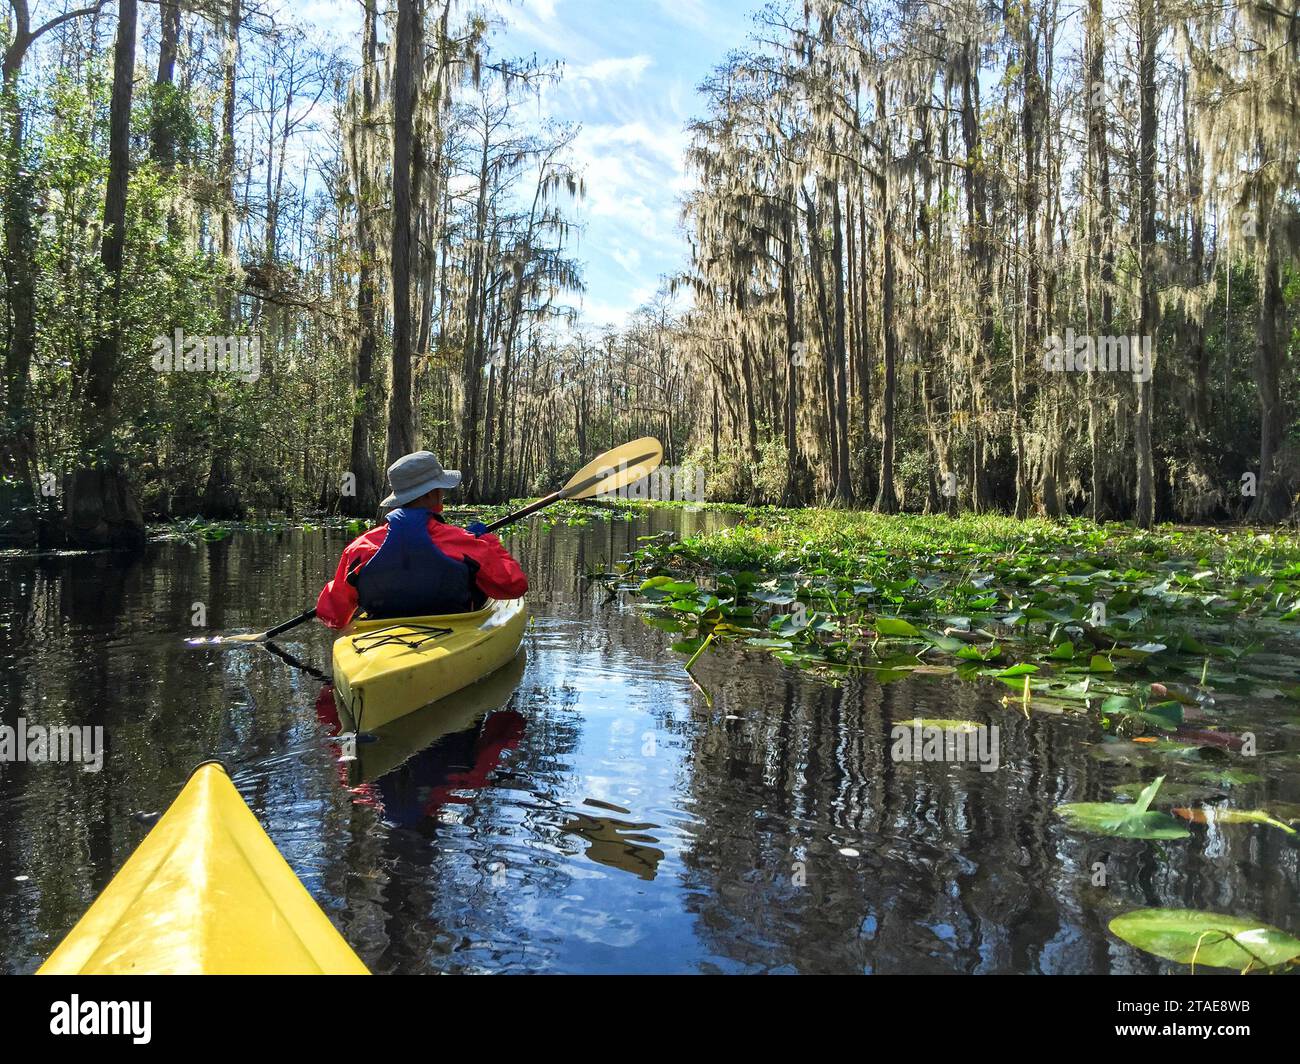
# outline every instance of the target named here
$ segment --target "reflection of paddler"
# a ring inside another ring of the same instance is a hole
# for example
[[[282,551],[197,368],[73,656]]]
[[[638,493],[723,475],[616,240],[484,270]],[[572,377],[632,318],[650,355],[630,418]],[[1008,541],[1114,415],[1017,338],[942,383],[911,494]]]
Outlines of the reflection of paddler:
[[[337,736],[344,730],[334,695],[333,683],[325,683],[318,694],[315,704],[315,710],[318,720],[326,729],[328,735]]]
[[[472,799],[455,792],[478,790],[485,786],[504,752],[518,745],[525,731],[524,717],[513,710],[506,709],[490,714],[482,723],[457,733],[445,736],[375,781],[386,820],[409,828],[435,817],[442,806],[451,803],[469,804]]]

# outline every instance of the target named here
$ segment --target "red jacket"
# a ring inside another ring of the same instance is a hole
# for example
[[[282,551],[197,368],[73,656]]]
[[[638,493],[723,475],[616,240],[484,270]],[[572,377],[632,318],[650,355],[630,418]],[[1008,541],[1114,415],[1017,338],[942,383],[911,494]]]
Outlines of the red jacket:
[[[476,584],[483,593],[492,599],[511,599],[523,596],[528,588],[527,579],[520,566],[494,535],[488,534],[476,537],[461,528],[445,523],[441,517],[431,514],[428,529],[431,539],[438,548],[455,560],[468,559],[477,564]],[[331,628],[340,629],[346,627],[358,605],[357,590],[347,579],[350,573],[370,559],[378,550],[387,535],[387,524],[370,530],[351,542],[344,550],[334,577],[321,591],[316,604],[317,617]]]

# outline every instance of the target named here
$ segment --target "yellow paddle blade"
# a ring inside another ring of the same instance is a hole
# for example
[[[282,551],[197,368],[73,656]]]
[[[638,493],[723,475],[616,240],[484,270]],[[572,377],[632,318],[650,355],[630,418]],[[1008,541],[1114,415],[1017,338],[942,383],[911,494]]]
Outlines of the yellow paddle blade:
[[[644,437],[605,452],[576,473],[560,491],[564,499],[581,499],[612,492],[642,479],[658,468],[662,461],[663,451],[661,443],[653,437]]]
[[[212,762],[199,767],[176,800],[37,974],[368,974],[364,966],[283,859],[221,767]]]

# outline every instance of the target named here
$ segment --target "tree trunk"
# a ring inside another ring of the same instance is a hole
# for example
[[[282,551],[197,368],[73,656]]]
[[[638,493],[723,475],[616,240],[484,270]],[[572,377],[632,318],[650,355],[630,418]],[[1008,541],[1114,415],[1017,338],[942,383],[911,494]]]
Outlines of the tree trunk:
[[[231,0],[223,58],[223,83],[222,128],[220,165],[222,189],[221,230],[221,252],[226,270],[233,274],[235,268],[234,255],[235,236],[234,199],[236,81],[239,52],[239,38],[242,16],[241,0]],[[230,300],[233,295],[228,292],[225,299]],[[228,307],[225,311],[229,320],[230,313]]]
[[[1107,108],[1104,62],[1104,38],[1102,0],[1089,0],[1088,19],[1088,131],[1093,177],[1097,202],[1089,211],[1100,220],[1100,232],[1096,234],[1093,251],[1099,258],[1100,330],[1090,328],[1089,335],[1109,335],[1113,322],[1114,250],[1112,236],[1112,212],[1106,116]],[[1101,444],[1100,382],[1095,367],[1090,365],[1087,384],[1088,388],[1089,477],[1090,481],[1089,514],[1095,522],[1107,517],[1104,496],[1105,466]]]
[[[898,501],[894,485],[896,380],[898,352],[894,243],[891,231],[891,208],[887,175],[883,169],[875,175],[881,218],[882,248],[881,329],[883,337],[884,382],[881,400],[882,422],[882,438],[879,485],[874,507],[877,512],[890,514],[898,512]]]
[[[1285,422],[1280,382],[1285,349],[1283,333],[1284,306],[1275,228],[1270,224],[1265,227],[1266,246],[1263,261],[1260,265],[1259,305],[1257,314],[1254,371],[1260,409],[1260,459],[1257,495],[1248,512],[1248,520],[1264,523],[1276,522],[1287,516],[1290,509],[1290,495],[1282,472],[1277,466]]]
[[[784,248],[781,270],[781,288],[784,314],[786,349],[786,385],[784,422],[786,451],[786,481],[780,505],[794,507],[803,504],[800,490],[802,459],[799,448],[798,432],[799,378],[806,361],[806,348],[799,339],[794,279],[796,253],[794,216],[796,208],[792,189],[789,202],[785,206],[782,233]],[[717,453],[717,420],[715,403],[712,421],[714,458]]]
[[[371,138],[377,65],[377,23],[376,0],[365,0],[363,41],[362,108],[361,148],[354,157],[357,194],[355,227],[359,254],[358,275],[358,311],[359,335],[353,382],[354,386],[349,470],[355,479],[355,494],[341,497],[341,511],[351,516],[371,518],[378,512],[382,486],[372,448],[373,434],[378,421],[378,383],[375,379],[374,362],[378,344],[378,326],[376,308],[376,246],[372,216],[375,206],[364,144]]]
[[[1040,339],[1040,262],[1038,248],[1038,219],[1039,197],[1037,162],[1040,136],[1037,121],[1040,106],[1037,43],[1029,0],[1024,0],[1022,11],[1022,90],[1021,111],[1022,145],[1024,153],[1024,205],[1026,277],[1024,325],[1020,349],[1013,357],[1012,415],[1016,470],[1015,485],[1015,517],[1023,519],[1030,513],[1031,493],[1023,414],[1028,405],[1028,386],[1027,375],[1030,364],[1029,351],[1037,349]]]
[[[1155,206],[1156,124],[1155,56],[1157,36],[1154,0],[1138,0],[1139,98],[1139,140],[1138,153],[1140,309],[1139,344],[1150,338],[1152,360],[1154,359],[1158,309],[1156,298],[1155,258],[1156,251]],[[1153,365],[1146,365],[1145,380],[1136,381],[1137,415],[1135,428],[1136,478],[1135,522],[1140,528],[1151,529],[1155,519],[1154,472],[1152,431]]]
[[[968,39],[963,44],[961,52],[962,80],[962,99],[961,120],[966,161],[963,170],[966,194],[970,258],[974,272],[979,333],[978,347],[973,357],[970,405],[971,420],[971,453],[970,476],[971,508],[978,512],[988,507],[985,429],[980,422],[991,374],[995,335],[992,304],[992,249],[989,233],[986,186],[986,168],[980,134],[979,51],[977,42]]]
[[[181,27],[181,8],[176,0],[160,0],[159,8],[161,21],[158,65],[155,81],[151,120],[151,154],[153,159],[165,167],[172,165],[176,156],[172,123],[174,111],[174,73]]]
[[[839,186],[836,181],[829,186],[832,202],[834,309],[833,344],[830,354],[834,361],[834,393],[832,429],[837,439],[835,484],[832,499],[832,505],[844,507],[854,504],[849,446],[844,267],[844,238]]]
[[[417,0],[398,0],[393,87],[394,133],[393,145],[391,282],[393,311],[390,396],[388,416],[387,461],[390,465],[414,448],[414,430],[411,391],[412,329],[410,302],[411,250],[411,152],[415,86],[414,80]]]
[[[239,271],[236,247],[236,208],[234,191],[236,103],[236,88],[242,20],[242,0],[231,0],[222,62],[223,78],[221,153],[220,157],[221,205],[221,253],[224,281],[219,287],[219,300],[227,337],[234,334],[238,312],[235,286]],[[245,511],[235,480],[231,446],[223,425],[222,399],[218,389],[211,392],[211,422],[216,429],[209,441],[212,456],[201,502],[202,512],[210,518],[242,519]]]
[[[85,384],[86,407],[80,467],[72,474],[67,501],[66,539],[75,547],[142,549],[146,541],[143,518],[113,445],[114,411],[114,384],[119,371],[121,338],[121,295],[130,158],[129,141],[136,40],[137,0],[120,0],[110,107],[109,165],[100,260],[106,282],[105,312],[92,347]]]
[[[9,317],[4,365],[3,419],[0,423],[0,504],[0,536],[17,543],[27,542],[36,530],[34,484],[35,439],[33,419],[28,403],[31,367],[36,345],[34,235],[30,211],[35,187],[25,156],[25,128],[19,93],[21,68],[33,38],[26,2],[14,5],[16,23],[4,54],[0,100],[4,121],[4,184],[8,191],[2,206],[5,236],[4,270]]]

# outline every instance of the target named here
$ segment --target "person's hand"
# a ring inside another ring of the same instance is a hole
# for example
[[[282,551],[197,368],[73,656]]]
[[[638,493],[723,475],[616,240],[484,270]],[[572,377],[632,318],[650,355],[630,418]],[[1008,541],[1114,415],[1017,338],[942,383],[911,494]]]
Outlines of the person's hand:
[[[476,537],[482,536],[488,531],[487,527],[484,523],[476,521],[466,526],[465,530]]]

